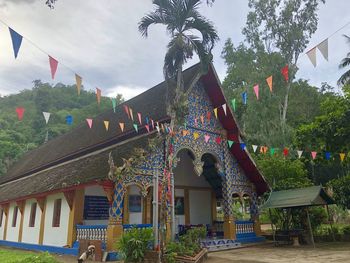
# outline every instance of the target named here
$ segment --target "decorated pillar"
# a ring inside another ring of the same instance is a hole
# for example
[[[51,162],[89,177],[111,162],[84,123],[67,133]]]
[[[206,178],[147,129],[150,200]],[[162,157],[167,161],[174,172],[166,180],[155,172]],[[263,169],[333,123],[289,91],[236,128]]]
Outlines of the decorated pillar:
[[[115,244],[119,238],[120,238],[123,233],[123,212],[124,200],[125,188],[122,179],[117,180],[115,183],[113,195],[113,199],[109,210],[109,220],[107,230],[107,250],[110,251],[115,249]]]
[[[251,196],[250,205],[250,213],[251,219],[254,223],[254,232],[255,232],[257,236],[261,235],[261,227],[259,219],[259,212],[257,200],[257,195],[255,191],[254,190]]]

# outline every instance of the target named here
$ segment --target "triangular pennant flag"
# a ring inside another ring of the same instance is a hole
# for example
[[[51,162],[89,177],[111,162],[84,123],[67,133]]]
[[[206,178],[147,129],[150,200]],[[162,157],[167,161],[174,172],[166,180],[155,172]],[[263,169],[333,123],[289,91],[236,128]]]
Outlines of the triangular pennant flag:
[[[208,143],[208,142],[210,138],[210,136],[209,135],[205,135],[204,138],[206,143]]]
[[[314,67],[316,67],[316,47],[313,48],[306,53],[307,55]]]
[[[196,126],[198,126],[198,122],[196,117],[194,120],[195,127]]]
[[[92,124],[93,120],[91,119],[86,119],[87,122],[90,129],[92,128]]]
[[[154,123],[153,119],[151,119],[152,129],[154,129]]]
[[[186,136],[187,135],[187,131],[186,130],[182,130],[182,136]]]
[[[283,150],[283,154],[286,158],[287,154],[288,156],[289,150],[288,148],[284,148]]]
[[[231,100],[232,108],[235,113],[236,109],[236,99],[235,98]]]
[[[203,126],[204,124],[204,116],[202,115],[201,114],[200,119]]]
[[[125,124],[121,122],[120,121],[119,125],[122,132],[124,131]]]
[[[345,158],[345,153],[339,153],[340,158],[341,162],[343,162]]]
[[[311,153],[312,159],[315,159],[316,158],[317,152],[313,151]]]
[[[22,41],[22,39],[23,37],[18,33],[9,27],[9,31],[11,36],[13,48],[15,58],[17,58],[18,54]]]
[[[161,124],[161,129],[164,134],[165,131],[164,124],[162,122]]]
[[[66,118],[66,122],[68,125],[72,125],[73,123],[73,116],[69,115],[67,115]]]
[[[198,139],[199,135],[199,133],[195,132],[194,131],[193,136],[195,140]]]
[[[116,108],[117,104],[116,98],[111,98],[112,105],[114,113],[116,112]]]
[[[252,145],[253,151],[255,153],[258,147],[257,145]]]
[[[50,66],[51,74],[52,79],[54,79],[55,75],[57,70],[58,62],[57,60],[50,56],[49,57],[49,62]]]
[[[219,109],[215,108],[213,109],[215,117],[218,118],[217,110]]]
[[[208,122],[210,122],[211,116],[211,112],[207,112],[207,118]]]
[[[216,137],[215,142],[216,140],[216,143],[220,145],[222,140],[221,141],[221,137]]]
[[[97,101],[98,105],[100,105],[101,99],[101,90],[98,88],[96,88],[96,93]]]
[[[148,124],[145,125],[145,126],[149,134],[150,131],[150,128]]]
[[[137,113],[138,117],[138,119],[141,126],[142,124],[142,122],[141,113]]]
[[[267,152],[268,148],[269,147],[265,146],[263,148],[263,153],[266,154]]]
[[[130,117],[129,109],[127,105],[123,105],[124,110],[128,117],[129,119]]]
[[[229,148],[231,148],[234,142],[235,141],[229,140],[227,140],[227,141]]]
[[[227,115],[227,109],[226,106],[227,108],[226,104],[223,104],[222,106],[225,116]]]
[[[132,107],[131,109],[129,106],[129,116],[130,116],[132,120],[134,120],[133,113]]]
[[[23,107],[20,107],[16,108],[16,111],[18,119],[19,120],[21,121],[23,118],[23,117],[25,110]]]
[[[256,96],[258,101],[259,99],[259,85],[255,85],[253,88]]]
[[[288,69],[288,65],[287,65],[281,69],[281,72],[284,77],[285,81],[288,82],[289,76],[288,71],[289,71]]]
[[[48,123],[50,116],[51,113],[47,112],[43,112],[43,114],[46,124]]]
[[[270,150],[270,155],[273,156],[275,152],[275,149],[271,147]]]
[[[104,121],[104,125],[107,132],[109,128],[109,121]]]
[[[242,100],[244,105],[248,104],[247,103],[247,92],[243,92],[242,95]]]
[[[243,150],[246,148],[246,144],[244,143],[240,143],[240,147],[242,151]]]
[[[136,132],[138,132],[138,125],[137,124],[133,124],[133,126]]]
[[[77,91],[78,95],[80,95],[80,93],[82,82],[82,78],[77,74],[75,74],[76,83]]]
[[[326,39],[319,44],[318,43],[317,47],[325,59],[328,61],[328,38]]]
[[[159,134],[160,132],[160,128],[158,124],[156,127],[156,128],[158,132]]]
[[[272,92],[273,82],[273,76],[272,75],[270,76],[266,79],[266,81],[269,87],[270,91],[271,92]]]
[[[331,156],[331,153],[329,152],[325,152],[325,158],[326,160],[330,160]]]
[[[297,150],[298,158],[301,158],[303,151],[299,150]]]

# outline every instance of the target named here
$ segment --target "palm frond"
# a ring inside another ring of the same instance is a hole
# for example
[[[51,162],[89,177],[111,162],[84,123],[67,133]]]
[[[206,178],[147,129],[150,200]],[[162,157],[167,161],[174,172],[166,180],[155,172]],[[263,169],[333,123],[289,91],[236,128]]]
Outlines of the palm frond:
[[[349,84],[350,84],[350,70],[347,71],[343,74],[342,75],[337,82],[337,83],[339,86],[343,86]]]
[[[340,70],[341,69],[346,67],[350,65],[350,52],[347,57],[343,59],[339,65]]]

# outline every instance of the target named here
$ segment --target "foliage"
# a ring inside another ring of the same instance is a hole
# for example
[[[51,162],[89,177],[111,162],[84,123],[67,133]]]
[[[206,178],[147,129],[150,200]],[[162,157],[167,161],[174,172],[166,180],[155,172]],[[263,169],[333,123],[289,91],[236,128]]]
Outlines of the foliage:
[[[343,233],[346,235],[350,235],[350,225],[348,225],[343,228]]]
[[[16,263],[20,262],[27,263],[33,263],[31,262],[38,263],[57,263],[57,261],[48,253],[47,252],[43,253],[38,253],[25,251],[8,249],[1,248],[0,251],[0,255],[1,263]]]
[[[307,172],[303,163],[298,159],[285,158],[278,154],[273,155],[275,156],[263,155],[259,155],[257,159],[258,166],[271,187],[275,191],[297,188],[307,187],[313,184],[311,182],[307,176]]]
[[[332,188],[333,193],[333,197],[337,203],[337,204],[346,209],[350,209],[350,174],[347,174],[349,175],[340,178],[331,180],[328,185]]]
[[[350,83],[350,70],[348,70],[342,74],[337,83],[339,84],[337,85],[349,85]],[[348,67],[350,64],[350,51],[344,59],[342,59],[342,60],[340,64],[339,63],[339,68],[342,69]],[[346,35],[344,35],[344,36],[349,44],[350,44],[350,37]]]
[[[34,86],[32,90],[26,90],[22,91],[18,94],[11,95],[4,97],[0,97],[0,175],[6,172],[11,165],[24,153],[36,147],[45,142],[47,131],[49,140],[62,134],[77,126],[88,117],[93,117],[106,110],[112,107],[112,105],[109,98],[102,97],[100,107],[96,101],[96,96],[93,92],[89,92],[82,90],[79,97],[76,93],[76,87],[59,84],[55,86],[37,80],[33,82]],[[25,111],[24,116],[22,121],[18,121],[15,111],[16,107],[24,107]],[[72,125],[67,125],[64,118],[68,115],[72,115],[74,120]],[[52,113],[49,121],[46,125],[43,115],[43,111]],[[122,97],[118,95],[117,100],[118,104],[122,101]]]
[[[118,251],[126,263],[127,262],[142,262],[144,258],[146,252],[151,246],[154,239],[153,234],[153,230],[150,228],[132,228],[128,231],[123,233],[117,244]]]

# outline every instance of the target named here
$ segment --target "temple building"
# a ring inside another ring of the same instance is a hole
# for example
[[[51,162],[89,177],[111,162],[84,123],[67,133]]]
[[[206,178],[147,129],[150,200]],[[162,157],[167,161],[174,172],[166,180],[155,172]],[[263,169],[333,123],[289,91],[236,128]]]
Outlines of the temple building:
[[[169,133],[170,118],[167,114],[167,84],[163,82],[118,106],[96,117],[91,128],[85,123],[25,154],[4,176],[0,177],[0,245],[29,249],[77,255],[80,239],[101,240],[105,250],[112,251],[114,243],[122,233],[131,227],[152,227],[156,220],[155,213],[157,205],[155,201],[155,178],[160,181],[163,176],[166,152],[170,148],[165,139],[160,147],[148,151],[149,139],[161,134]],[[169,175],[171,179],[171,199],[167,204],[170,208],[169,232],[171,236],[179,235],[184,230],[192,226],[203,225],[207,227],[209,240],[211,238],[241,242],[254,242],[259,240],[260,230],[258,211],[258,198],[270,188],[257,168],[247,149],[240,144],[242,137],[239,127],[224,95],[214,68],[211,64],[208,71],[205,75],[200,73],[200,65],[196,64],[183,72],[189,110],[183,126],[178,126],[171,140],[171,148],[174,158],[173,174]],[[146,150],[146,157],[142,163],[130,169],[128,173],[119,178],[114,177],[116,170],[123,169],[137,148]],[[235,200],[241,202],[240,211],[248,212],[248,218],[238,218],[234,211]],[[107,131],[103,121],[109,121],[109,126]],[[122,132],[120,122],[125,125]]]

